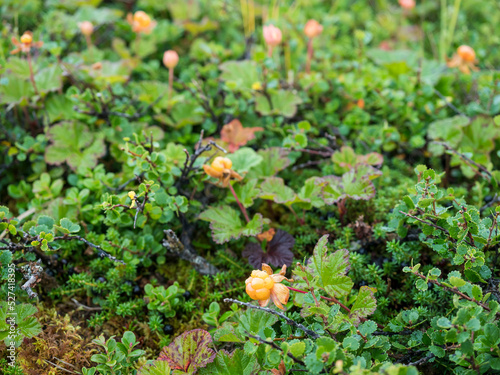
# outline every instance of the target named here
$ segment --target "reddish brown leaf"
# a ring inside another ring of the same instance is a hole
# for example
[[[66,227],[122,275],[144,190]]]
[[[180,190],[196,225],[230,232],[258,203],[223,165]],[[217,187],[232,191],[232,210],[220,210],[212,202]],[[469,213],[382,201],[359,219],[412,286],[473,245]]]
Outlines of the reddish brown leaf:
[[[255,132],[265,130],[261,127],[244,128],[241,123],[238,119],[234,119],[229,123],[223,126],[221,133],[221,140],[228,143],[228,148],[229,152],[234,152],[244,145],[249,141],[255,138]]]
[[[261,267],[262,263],[270,264],[276,267],[280,267],[284,265],[291,266],[293,259],[293,254],[291,250],[293,248],[295,241],[293,236],[286,232],[280,229],[278,229],[272,240],[267,245],[266,253],[263,251],[261,245],[256,243],[249,243],[245,248],[242,254],[243,257],[248,258],[248,263],[257,269]]]

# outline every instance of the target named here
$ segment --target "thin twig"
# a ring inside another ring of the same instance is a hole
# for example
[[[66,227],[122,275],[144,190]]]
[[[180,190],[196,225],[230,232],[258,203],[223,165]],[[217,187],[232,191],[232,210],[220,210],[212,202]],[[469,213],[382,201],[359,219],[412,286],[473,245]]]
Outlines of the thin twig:
[[[316,339],[320,337],[320,335],[311,330],[307,329],[306,327],[299,323],[286,316],[282,313],[272,309],[264,307],[257,306],[252,304],[243,302],[235,299],[227,298],[223,301],[227,303],[231,302],[235,303],[254,309],[263,311],[277,316],[285,320],[289,324],[301,330],[313,339]]]
[[[53,358],[73,368],[77,369],[77,367],[60,359],[56,357]]]
[[[474,299],[459,291],[457,287],[448,287],[436,280],[427,279],[424,275],[418,272],[414,272],[413,275],[414,274],[418,277],[426,281],[438,286],[443,289],[451,292],[457,295],[463,299],[465,299],[474,303],[488,311],[491,311],[491,309],[483,303],[480,301]],[[500,312],[496,312],[496,316],[500,318]]]
[[[75,298],[70,299],[79,307],[87,311],[99,311],[103,309],[100,307],[91,307],[84,305],[76,300]]]
[[[69,370],[65,369],[54,363],[47,360],[43,360],[46,362],[56,367],[57,368],[72,374],[78,374],[80,373],[76,372]]]
[[[456,113],[460,115],[464,116],[466,115],[457,108],[450,102],[446,99],[443,94],[438,91],[437,89],[433,88],[435,94],[441,98],[449,108],[456,112]]]
[[[468,157],[464,154],[459,152],[447,144],[443,142],[433,141],[435,142],[432,142],[440,145],[444,147],[449,151],[458,156],[466,162],[466,163],[475,167],[480,171],[486,174],[485,178],[490,182],[491,182],[492,174],[483,166],[477,163]]]
[[[413,331],[409,330],[404,330],[400,332],[393,332],[377,331],[373,332],[372,335],[377,336],[389,336],[404,335],[408,335],[413,333]]]
[[[97,250],[98,251],[98,255],[102,257],[106,257],[111,260],[118,263],[125,264],[127,264],[122,260],[120,260],[113,256],[109,254],[98,245],[96,245],[90,242],[84,238],[80,236],[76,235],[66,235],[62,236],[54,237],[54,240],[67,240],[76,239],[83,242],[89,246]]]
[[[261,343],[268,345],[282,352],[284,352],[282,348],[272,341],[267,341],[262,339],[261,337],[250,334],[247,330],[247,335],[252,338],[260,342]],[[297,358],[292,354],[289,352],[286,354],[294,361],[299,364],[305,367],[305,363],[301,360]]]
[[[144,176],[144,172],[143,172],[138,175],[136,175],[117,187],[115,188],[111,188],[110,186],[110,189],[116,191],[120,191],[126,188],[129,184],[135,180],[140,181],[140,179]]]
[[[431,226],[444,232],[454,244],[458,241],[456,239],[452,238],[448,230],[429,221],[426,221],[415,216],[400,210],[399,212],[405,215],[406,216],[416,220],[424,224]],[[469,241],[470,240],[464,239],[465,242],[471,246],[475,245]]]
[[[404,215],[411,218],[421,222],[422,223],[433,227],[442,231],[449,236],[450,235],[448,231],[444,228],[437,225],[429,221],[426,221],[415,216],[400,210],[399,212]]]
[[[426,356],[414,362],[411,362],[406,365],[408,366],[417,366],[427,362],[432,359],[435,355],[434,354],[429,352]]]

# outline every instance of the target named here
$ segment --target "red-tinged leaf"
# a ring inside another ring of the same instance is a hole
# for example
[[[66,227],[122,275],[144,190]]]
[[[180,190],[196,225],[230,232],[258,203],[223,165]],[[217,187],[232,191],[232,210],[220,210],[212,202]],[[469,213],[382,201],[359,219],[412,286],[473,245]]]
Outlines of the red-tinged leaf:
[[[340,168],[336,171],[343,173],[347,172],[355,167],[362,165],[367,165],[378,166],[383,163],[383,157],[381,154],[374,152],[364,155],[360,155],[356,154],[352,148],[347,146],[343,146],[340,150],[335,152],[331,157],[332,161]]]
[[[358,161],[358,156],[352,148],[347,146],[342,146],[339,150],[334,153],[331,158],[333,162],[341,167],[350,169],[356,165]]]
[[[383,157],[380,153],[373,152],[366,155],[358,156],[358,163],[366,164],[371,165],[381,165],[383,162]]]
[[[355,302],[350,311],[349,318],[353,319],[355,325],[359,324],[360,320],[374,313],[377,307],[377,303],[374,294],[377,290],[375,288],[367,286],[362,286],[359,291],[358,295]]]
[[[317,178],[317,181],[321,181],[325,182],[329,185],[323,189],[323,199],[326,204],[332,204],[342,199],[347,198],[358,200],[371,200],[375,195],[375,187],[371,180],[379,176],[382,173],[375,173],[376,169],[364,165],[360,165],[359,168],[354,169],[344,174],[340,177],[334,176],[325,176],[321,178]]]
[[[197,329],[185,332],[181,335],[175,338],[173,342],[162,350],[158,359],[161,361],[167,361],[172,370],[181,370],[189,374],[194,374],[200,368],[202,368],[213,361],[216,355],[215,351],[208,347],[212,344],[212,339],[208,331]]]
[[[288,267],[292,264],[293,258],[293,253],[291,250],[295,243],[294,237],[288,233],[280,229],[278,229],[272,240],[267,245],[267,250],[265,253],[259,243],[249,243],[245,248],[242,254],[243,257],[248,258],[248,263],[257,269],[261,267],[262,263],[270,264],[276,267],[282,267],[285,263]]]
[[[234,152],[242,146],[246,145],[249,141],[255,138],[255,132],[261,131],[265,130],[261,127],[244,128],[241,123],[238,119],[234,119],[229,123],[223,126],[221,133],[221,140],[228,143],[228,149],[230,152]]]

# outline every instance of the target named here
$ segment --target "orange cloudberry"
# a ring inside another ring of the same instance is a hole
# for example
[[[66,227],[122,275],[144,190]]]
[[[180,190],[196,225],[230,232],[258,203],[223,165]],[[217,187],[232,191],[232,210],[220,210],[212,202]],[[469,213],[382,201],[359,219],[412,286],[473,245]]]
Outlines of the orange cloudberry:
[[[270,266],[264,263],[262,265],[262,271],[258,270],[252,271],[251,276],[245,281],[247,294],[254,300],[258,300],[261,307],[266,307],[271,300],[279,309],[284,310],[284,306],[288,301],[290,293],[288,288],[281,283],[283,280],[292,281],[284,276],[286,272],[286,265],[284,265],[279,273],[274,274]]]

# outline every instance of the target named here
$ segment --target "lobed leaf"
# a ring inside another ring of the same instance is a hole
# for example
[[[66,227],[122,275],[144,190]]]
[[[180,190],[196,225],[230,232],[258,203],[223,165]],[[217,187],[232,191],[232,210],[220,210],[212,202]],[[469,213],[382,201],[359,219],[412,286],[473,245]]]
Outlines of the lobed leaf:
[[[193,374],[199,369],[205,366],[213,361],[216,355],[215,351],[209,347],[212,343],[212,339],[210,335],[207,331],[200,329],[188,331],[175,338],[173,342],[162,350],[158,359],[160,361],[166,361],[172,370],[181,370],[189,374]]]

